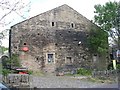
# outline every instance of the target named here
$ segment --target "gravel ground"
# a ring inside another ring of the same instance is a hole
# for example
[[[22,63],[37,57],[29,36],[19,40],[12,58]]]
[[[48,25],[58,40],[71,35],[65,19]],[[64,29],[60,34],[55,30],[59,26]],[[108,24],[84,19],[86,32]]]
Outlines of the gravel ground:
[[[78,78],[71,76],[40,76],[38,77],[33,77],[33,81],[31,87],[42,88],[118,88],[118,84],[116,83],[111,83],[113,84],[107,83],[103,83],[93,82],[87,81],[83,79],[80,79],[81,78],[85,78],[83,77],[79,77],[79,80]]]

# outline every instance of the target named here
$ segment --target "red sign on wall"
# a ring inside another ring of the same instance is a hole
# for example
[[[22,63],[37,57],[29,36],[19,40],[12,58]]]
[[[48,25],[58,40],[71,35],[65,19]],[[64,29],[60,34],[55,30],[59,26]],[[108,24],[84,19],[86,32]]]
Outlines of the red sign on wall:
[[[26,52],[27,51],[30,49],[26,46],[25,46],[21,48],[23,49],[22,50]]]

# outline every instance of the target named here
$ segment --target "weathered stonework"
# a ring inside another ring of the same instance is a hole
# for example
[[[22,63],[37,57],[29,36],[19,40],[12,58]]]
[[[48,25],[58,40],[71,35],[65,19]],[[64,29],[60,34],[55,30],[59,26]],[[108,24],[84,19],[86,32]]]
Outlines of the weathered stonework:
[[[42,70],[50,72],[52,72],[56,70],[56,68],[63,67],[66,65],[72,65],[75,67],[82,67],[93,68],[93,61],[92,56],[91,56],[87,47],[87,45],[86,40],[89,34],[91,27],[97,27],[87,19],[74,10],[70,7],[66,5],[62,5],[62,6],[56,8],[36,16],[24,21],[17,24],[11,27],[11,39],[10,37],[11,42],[10,44],[11,48],[11,52],[19,54],[21,61],[22,65],[28,67],[29,69],[36,70]],[[25,51],[27,52],[21,50],[22,47],[28,47],[29,49],[29,51]]]

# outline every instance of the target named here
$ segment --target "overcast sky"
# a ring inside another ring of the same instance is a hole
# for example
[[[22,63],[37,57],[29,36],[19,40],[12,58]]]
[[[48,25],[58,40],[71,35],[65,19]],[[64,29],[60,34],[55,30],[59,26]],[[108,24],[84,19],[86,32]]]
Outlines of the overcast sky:
[[[84,16],[90,20],[93,20],[94,14],[94,5],[98,4],[102,4],[102,5],[106,3],[106,2],[113,1],[120,1],[118,0],[30,0],[31,2],[31,9],[28,15],[29,18],[41,13],[42,13],[49,10],[64,4],[67,4],[68,5],[77,11]],[[4,39],[3,42],[2,46],[8,47],[8,37],[5,41]],[[12,24],[14,24],[17,23],[21,21],[22,21],[22,19],[20,20],[18,22],[18,20]]]

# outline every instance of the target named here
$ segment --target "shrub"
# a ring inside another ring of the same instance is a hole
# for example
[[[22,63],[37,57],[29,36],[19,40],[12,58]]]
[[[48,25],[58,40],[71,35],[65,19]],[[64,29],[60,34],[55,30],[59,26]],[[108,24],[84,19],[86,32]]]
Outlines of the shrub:
[[[29,75],[33,74],[33,71],[32,70],[28,70],[28,74],[31,74]]]
[[[116,64],[118,65],[116,66],[119,71],[120,69],[120,64]]]
[[[21,67],[19,57],[17,54],[13,54],[10,60],[11,62],[10,61],[11,66],[20,67]]]
[[[93,71],[82,68],[79,68],[77,71],[77,74],[84,75],[91,75],[93,73],[91,72]]]
[[[3,76],[6,76],[10,73],[12,72],[8,69],[3,69],[2,72]]]

